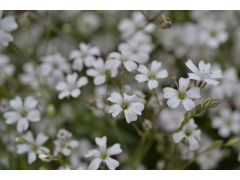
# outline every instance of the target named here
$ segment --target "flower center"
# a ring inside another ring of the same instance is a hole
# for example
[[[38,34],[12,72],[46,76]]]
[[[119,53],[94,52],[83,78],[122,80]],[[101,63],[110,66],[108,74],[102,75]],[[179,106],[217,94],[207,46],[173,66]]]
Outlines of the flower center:
[[[215,31],[211,31],[210,34],[211,37],[216,37],[217,36],[217,32]]]
[[[186,93],[184,92],[180,92],[179,91],[178,96],[180,100],[184,100],[186,97]]]
[[[124,102],[121,104],[122,109],[127,109],[129,105],[128,103]]]
[[[155,80],[156,78],[157,77],[153,74],[151,74],[148,76],[149,80]]]
[[[22,117],[26,117],[27,116],[27,112],[25,111],[21,111],[21,113],[20,113]]]
[[[102,160],[103,160],[107,159],[107,153],[105,152],[101,152],[101,155],[100,156]]]
[[[185,135],[188,136],[189,136],[193,133],[191,131],[187,129],[186,131],[185,129]]]

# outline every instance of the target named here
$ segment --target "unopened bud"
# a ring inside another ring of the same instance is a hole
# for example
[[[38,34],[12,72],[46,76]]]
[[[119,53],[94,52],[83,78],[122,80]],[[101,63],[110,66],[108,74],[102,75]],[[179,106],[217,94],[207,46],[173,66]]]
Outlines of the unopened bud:
[[[40,154],[39,156],[39,160],[40,159],[45,162],[49,162],[53,160],[54,159],[51,155],[45,154]]]
[[[171,27],[172,26],[172,22],[170,18],[164,15],[161,16],[160,24],[160,28],[162,29],[166,29]]]
[[[146,132],[147,131],[151,129],[152,129],[152,122],[149,120],[145,119],[143,123],[143,128]]]
[[[16,143],[21,144],[28,142],[25,140],[27,139],[25,139],[22,137],[16,137],[15,140]]]

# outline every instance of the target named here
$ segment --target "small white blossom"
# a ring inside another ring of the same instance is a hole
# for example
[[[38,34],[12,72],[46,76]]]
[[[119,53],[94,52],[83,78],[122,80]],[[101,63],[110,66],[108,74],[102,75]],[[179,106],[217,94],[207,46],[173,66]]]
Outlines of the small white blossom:
[[[137,69],[140,74],[137,74],[135,77],[135,79],[139,82],[143,82],[147,81],[149,89],[153,89],[158,87],[158,79],[166,78],[168,75],[168,74],[167,70],[163,69],[161,69],[162,63],[155,60],[151,63],[151,65],[149,69],[145,66],[143,65],[139,65],[138,69]]]
[[[58,97],[60,98],[58,99],[64,99],[62,98],[67,97],[71,96],[75,98],[79,96],[81,93],[81,92],[80,88],[84,86],[88,83],[88,79],[86,77],[82,77],[78,79],[78,77],[77,73],[72,73],[74,74],[68,74],[66,78],[66,81],[62,81],[57,84],[56,89],[61,92],[60,93]]]
[[[212,125],[214,128],[218,129],[218,132],[220,136],[225,137],[225,138],[230,136],[232,134],[230,133],[239,134],[240,132],[240,113],[236,111],[231,111],[231,110],[227,108],[225,109],[221,109],[218,116],[214,116],[213,118]]]
[[[194,103],[193,99],[200,98],[200,88],[196,87],[194,87],[188,90],[189,85],[190,83],[190,79],[186,78],[180,78],[179,81],[179,85],[178,90],[177,90],[173,88],[167,87],[163,89],[164,97],[168,99],[167,103],[169,107],[174,108],[178,107],[180,104],[181,103],[182,103],[184,108],[188,111],[189,111],[195,107],[195,103]]]
[[[94,77],[94,84],[96,85],[100,85],[104,83],[106,81],[107,77],[116,77],[117,73],[117,70],[115,69],[111,69],[111,64],[110,66],[109,61],[103,62],[105,61],[101,58],[98,58],[94,64],[92,66],[94,67],[89,69],[86,72],[88,76],[90,76]]]
[[[9,61],[10,61],[8,56],[1,54],[0,55],[0,85],[1,83],[1,82],[5,80],[5,78],[10,76],[13,75],[15,69],[14,66],[9,63]]]
[[[31,164],[37,159],[37,155],[46,154],[47,154],[50,152],[48,148],[44,147],[43,145],[48,139],[48,137],[41,133],[37,135],[36,139],[34,139],[32,132],[28,131],[21,139],[25,142],[18,145],[17,146],[17,153],[19,154],[23,154],[28,153],[28,163]]]
[[[7,111],[9,112],[4,113],[4,118],[6,119],[6,123],[9,124],[17,123],[17,131],[21,133],[27,130],[29,126],[29,121],[31,122],[35,122],[40,121],[40,113],[37,107],[38,102],[33,98],[33,97],[29,96],[24,100],[24,103],[20,97],[16,97],[16,98],[10,101],[10,106],[12,109],[12,111]]]
[[[199,63],[198,68],[193,64],[192,60],[189,59],[186,63],[185,63],[188,68],[192,71],[192,73],[188,73],[190,79],[192,79],[200,82],[204,82],[211,85],[218,85],[219,83],[220,82],[216,80],[222,78],[222,73],[220,69],[216,69],[216,70],[211,69],[211,64],[209,63],[203,63],[205,62],[201,60]]]
[[[2,11],[0,14],[0,47],[7,47],[9,43],[13,41],[13,36],[9,33],[17,29],[18,26],[13,16],[2,17]]]
[[[108,99],[109,101],[113,103],[113,105],[111,105],[108,111],[108,112],[112,114],[113,118],[114,117],[118,116],[123,111],[127,122],[129,123],[137,120],[137,115],[141,115],[144,108],[144,104],[138,100],[137,96],[135,95],[129,95],[125,93],[124,92],[123,96],[118,93],[115,92],[114,91]]]
[[[83,65],[88,66],[86,67],[91,67],[95,63],[96,59],[100,54],[100,52],[99,48],[95,47],[89,45],[84,43],[80,43],[79,46],[80,50],[75,50],[71,51],[70,55],[70,59],[73,60],[72,68],[75,70],[81,71],[83,67]]]
[[[107,140],[106,136],[100,138],[98,137],[95,138],[95,141],[98,146],[98,149],[94,149],[89,151],[89,152],[84,156],[88,158],[91,157],[95,158],[90,162],[89,169],[95,170],[98,169],[101,164],[102,163],[107,166],[110,170],[114,170],[119,166],[119,162],[111,157],[111,156],[120,154],[121,152],[122,154],[122,148],[121,150],[120,144],[117,143],[112,146],[109,148],[107,148]]]
[[[173,134],[173,139],[175,143],[178,143],[182,141],[188,145],[189,146],[189,150],[192,151],[197,150],[199,148],[199,144],[201,139],[201,130],[197,129],[197,125],[195,124],[193,119],[191,119],[180,131]]]
[[[57,137],[58,139],[54,141],[55,148],[54,153],[55,156],[59,154],[60,153],[66,156],[70,156],[70,153],[71,155],[73,149],[77,148],[79,144],[77,141],[72,139],[72,133],[71,133],[68,131],[64,129],[60,129],[57,135]]]

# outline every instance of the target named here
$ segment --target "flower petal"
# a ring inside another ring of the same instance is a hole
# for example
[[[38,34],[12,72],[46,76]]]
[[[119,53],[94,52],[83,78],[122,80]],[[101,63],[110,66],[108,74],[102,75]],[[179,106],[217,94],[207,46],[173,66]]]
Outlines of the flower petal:
[[[108,147],[107,152],[109,156],[116,155],[122,153],[122,150],[119,143],[115,144],[109,148]]]
[[[188,98],[187,98],[182,101],[184,108],[188,111],[192,110],[195,106],[195,103],[191,100]]]
[[[114,170],[119,166],[119,162],[116,160],[109,157],[105,160],[105,162],[106,164],[109,169],[110,170]]]

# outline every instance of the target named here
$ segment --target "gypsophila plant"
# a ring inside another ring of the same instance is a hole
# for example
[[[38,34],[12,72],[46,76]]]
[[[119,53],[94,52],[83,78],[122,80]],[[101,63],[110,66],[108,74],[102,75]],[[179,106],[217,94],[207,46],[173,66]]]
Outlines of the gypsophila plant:
[[[240,83],[239,79],[240,15],[237,11],[0,11],[0,160],[0,169],[72,169],[76,170],[163,169],[240,169]]]

